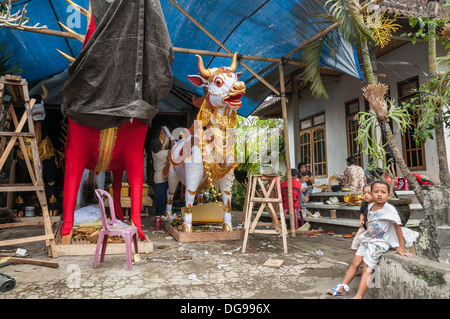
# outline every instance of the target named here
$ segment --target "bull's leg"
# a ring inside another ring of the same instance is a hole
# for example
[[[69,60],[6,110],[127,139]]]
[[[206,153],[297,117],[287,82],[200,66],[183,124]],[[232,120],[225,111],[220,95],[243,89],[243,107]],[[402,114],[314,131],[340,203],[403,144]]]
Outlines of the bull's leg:
[[[62,243],[70,243],[70,236],[73,226],[75,205],[78,192],[79,186],[84,169],[88,167],[88,162],[92,154],[89,142],[87,142],[97,134],[98,130],[88,128],[74,122],[69,118],[69,126],[65,148],[65,164],[64,185],[63,208],[63,224],[61,233],[62,239]]]
[[[223,230],[226,231],[231,231],[233,230],[232,225],[231,204],[232,194],[232,170],[230,173],[217,182],[221,191],[223,204],[224,219],[223,222]]]
[[[179,181],[179,179],[174,169],[174,165],[171,165],[169,170],[168,179],[167,199],[166,204],[166,209],[164,214],[163,217],[165,220],[171,220],[175,218],[176,214],[172,213],[173,202],[173,198],[175,194]]]
[[[145,240],[145,236],[143,233],[141,223],[142,197],[143,184],[144,164],[144,153],[142,152],[138,154],[134,154],[133,158],[127,158],[124,164],[127,174],[130,186],[131,213],[131,219],[134,225],[138,230],[139,235],[141,240]],[[119,201],[119,207],[120,205],[120,199]]]
[[[185,163],[186,184],[185,199],[185,204],[186,210],[183,219],[182,232],[192,232],[192,208],[194,203],[196,192],[203,178],[203,163],[193,162],[195,163]]]
[[[114,208],[117,219],[122,220],[124,219],[123,212],[120,201],[122,184],[122,181],[124,169],[120,168],[121,169],[114,170],[112,171],[113,177],[113,185],[112,183],[113,190],[113,194]]]
[[[82,160],[82,156],[79,156],[80,154],[70,156],[66,156],[66,162],[64,180],[63,214],[63,224],[61,234],[62,238],[63,237],[70,234],[72,230],[73,226],[75,205],[79,187],[81,179],[85,166]],[[62,243],[67,243],[64,239]]]

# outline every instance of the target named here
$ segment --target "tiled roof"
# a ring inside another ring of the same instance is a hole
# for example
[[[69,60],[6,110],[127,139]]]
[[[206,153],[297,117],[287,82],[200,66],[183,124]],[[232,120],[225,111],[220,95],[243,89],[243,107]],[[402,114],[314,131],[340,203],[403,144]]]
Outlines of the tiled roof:
[[[397,13],[398,15],[408,17],[412,15],[415,16],[426,16],[427,14],[426,8],[427,0],[385,0],[380,4],[382,11],[387,10],[387,14],[393,14]],[[450,8],[444,8],[443,6],[446,2],[450,2],[445,0],[440,0],[439,3],[440,7],[438,13],[438,18],[442,18],[447,17],[450,12]]]

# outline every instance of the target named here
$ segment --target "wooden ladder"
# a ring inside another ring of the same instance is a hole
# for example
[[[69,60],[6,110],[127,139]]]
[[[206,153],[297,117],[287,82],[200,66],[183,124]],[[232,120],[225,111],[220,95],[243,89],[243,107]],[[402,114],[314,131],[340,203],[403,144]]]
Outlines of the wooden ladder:
[[[243,217],[244,239],[242,250],[242,253],[245,253],[249,234],[259,233],[264,234],[270,234],[281,235],[283,240],[284,252],[286,254],[288,253],[287,244],[287,229],[283,207],[280,179],[279,175],[251,175],[249,179]],[[271,218],[271,222],[261,222],[259,221],[264,210],[266,210]],[[252,221],[253,211],[255,204],[261,204],[256,215]],[[280,219],[276,216],[278,211]],[[272,227],[272,229],[268,229],[267,226]],[[263,229],[256,227],[264,227]]]
[[[0,184],[0,192],[36,191],[37,196],[41,205],[45,235],[0,241],[0,246],[6,246],[39,241],[45,241],[49,249],[49,253],[53,258],[57,257],[56,247],[45,193],[45,188],[42,175],[42,165],[39,154],[32,114],[32,109],[36,100],[29,98],[28,87],[27,81],[19,76],[5,75],[0,78],[0,104],[3,102],[6,86],[11,96],[8,111],[13,121],[15,127],[15,131],[0,131],[0,136],[6,146],[0,157],[0,172],[18,139],[22,153],[27,154],[24,139],[26,137],[30,138],[33,158],[32,164],[28,156],[24,156],[27,168],[31,178],[32,184]],[[22,117],[19,122],[14,109],[14,104],[23,104],[25,109]],[[35,225],[35,223],[22,222],[10,224],[16,226],[26,226]],[[28,123],[29,132],[23,132],[24,124]],[[8,224],[3,224],[2,228],[8,227]],[[10,136],[10,141],[6,144],[5,142]]]

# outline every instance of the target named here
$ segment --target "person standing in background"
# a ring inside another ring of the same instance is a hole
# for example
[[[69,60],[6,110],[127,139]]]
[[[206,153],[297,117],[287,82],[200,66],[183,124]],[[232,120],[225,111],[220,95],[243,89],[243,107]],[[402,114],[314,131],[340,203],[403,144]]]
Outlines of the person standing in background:
[[[167,176],[164,176],[163,171],[168,161],[168,154],[169,150],[166,149],[169,141],[168,137],[164,130],[162,130],[159,139],[153,139],[150,143],[150,149],[152,153],[153,163],[154,168],[155,196],[155,214],[156,218],[160,218],[164,213],[166,205],[168,182]]]

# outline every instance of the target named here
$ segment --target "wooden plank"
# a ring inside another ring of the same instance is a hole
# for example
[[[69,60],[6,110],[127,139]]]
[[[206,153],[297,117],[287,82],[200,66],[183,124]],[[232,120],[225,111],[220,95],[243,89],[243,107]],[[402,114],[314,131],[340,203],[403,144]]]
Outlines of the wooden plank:
[[[23,137],[19,137],[19,142],[20,148],[22,152],[24,155],[24,159],[33,185],[37,185],[36,179],[34,175],[35,174],[31,172],[33,171],[32,165],[28,156],[25,156],[26,153],[27,155],[27,151]],[[12,118],[15,126],[16,128],[18,125],[18,123],[16,115],[14,109],[11,109],[10,112]],[[34,137],[34,133],[29,132],[31,133],[28,134],[32,134],[32,137]],[[30,125],[30,123],[27,124]]]
[[[0,106],[3,102],[4,94],[4,83],[0,83]]]
[[[263,234],[278,234],[278,235],[281,233],[274,229],[256,229],[251,232],[251,233],[256,234],[258,233]]]
[[[56,243],[56,251],[59,256],[78,256],[95,255],[96,244],[90,243],[83,241],[76,242],[72,241],[71,244],[64,244]],[[106,249],[106,255],[113,255],[126,254],[126,248],[124,243],[108,243]],[[145,241],[138,240],[138,249],[139,253],[153,252],[153,242],[150,241],[148,236]]]
[[[0,159],[0,170],[2,169],[4,164],[12,149],[15,144],[17,137],[13,136],[8,143]],[[20,121],[18,126],[16,128],[15,132],[20,132],[23,128],[27,119],[26,113],[24,113]],[[12,105],[11,103],[10,109],[14,107]]]
[[[13,137],[11,136],[20,137],[34,137],[34,135],[33,133],[25,132],[12,132],[0,131],[0,137]]]
[[[5,192],[18,192],[35,191],[44,190],[45,186],[35,186],[31,184],[27,183],[29,184],[13,184],[15,185],[7,184],[1,184],[0,187],[0,191]]]
[[[16,264],[28,264],[42,266],[53,268],[59,268],[59,263],[52,261],[39,260],[35,259],[21,258],[15,257],[11,257],[10,259],[11,263]]]
[[[54,239],[53,234],[47,234],[49,235],[44,235],[31,237],[25,238],[16,239],[0,241],[0,246],[11,246],[19,244],[32,242],[49,240],[52,239]]]
[[[96,243],[91,243],[85,240],[75,240],[70,236],[61,236],[61,232],[62,224],[59,224],[55,232],[56,235],[55,244],[56,242],[55,249],[58,256],[76,256],[95,255]],[[106,254],[109,255],[126,254],[126,248],[124,243],[107,243]],[[152,243],[146,235],[146,239],[142,241],[138,239],[138,251],[141,253],[153,252],[153,241]],[[65,243],[62,242],[64,238],[69,238],[71,242]]]
[[[272,198],[265,198],[251,197],[250,201],[257,203],[282,203],[282,199]]]
[[[37,217],[23,217],[16,219],[16,221],[17,222],[0,224],[0,229],[5,228],[10,228],[26,226],[33,226],[44,225],[43,218],[40,216]],[[53,223],[58,222],[61,220],[61,216],[50,216],[50,222]]]
[[[10,81],[15,83],[12,84],[17,85],[22,85],[22,77],[18,75],[14,75],[9,74],[5,75],[5,79],[7,83]]]
[[[163,226],[169,233],[173,238],[179,242],[206,242],[236,240],[240,240],[241,236],[240,231],[236,230],[228,232],[198,232],[186,233],[180,232],[169,223],[163,220]]]

